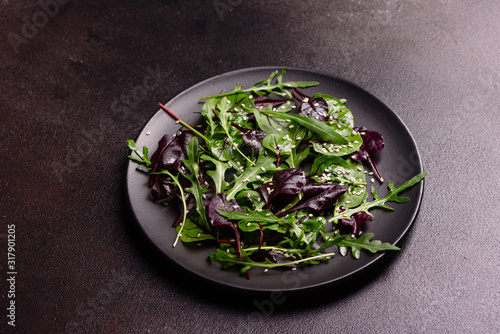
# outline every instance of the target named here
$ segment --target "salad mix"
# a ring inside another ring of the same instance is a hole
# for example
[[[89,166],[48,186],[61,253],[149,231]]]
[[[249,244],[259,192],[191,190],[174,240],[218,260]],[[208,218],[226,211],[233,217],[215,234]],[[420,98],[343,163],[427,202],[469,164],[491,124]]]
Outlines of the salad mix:
[[[187,124],[164,106],[159,105],[183,126],[174,134],[166,134],[159,140],[157,150],[150,156],[148,147],[139,148],[134,141],[128,139],[128,146],[135,154],[128,157],[139,164],[137,169],[148,174],[152,199],[156,202],[180,202],[180,214],[173,224],[177,234],[173,247],[180,240],[185,243],[213,243],[218,249],[208,255],[211,261],[220,263],[223,268],[238,266],[242,274],[248,275],[248,270],[255,267],[265,268],[288,267],[294,270],[299,266],[316,264],[331,260],[336,246],[343,256],[350,250],[354,258],[360,258],[361,251],[378,252],[400,250],[396,246],[374,239],[373,233],[363,233],[362,226],[372,219],[371,208],[394,209],[386,204],[392,202],[402,203],[410,200],[398,194],[423,180],[427,173],[421,173],[397,187],[389,180],[387,196],[380,197],[372,184],[385,182],[375,164],[374,155],[385,148],[383,136],[375,131],[354,125],[353,113],[345,106],[346,101],[326,94],[305,95],[300,89],[319,85],[313,81],[282,81],[287,68],[275,73],[247,89],[237,84],[233,91],[202,98],[204,124],[193,126]]]

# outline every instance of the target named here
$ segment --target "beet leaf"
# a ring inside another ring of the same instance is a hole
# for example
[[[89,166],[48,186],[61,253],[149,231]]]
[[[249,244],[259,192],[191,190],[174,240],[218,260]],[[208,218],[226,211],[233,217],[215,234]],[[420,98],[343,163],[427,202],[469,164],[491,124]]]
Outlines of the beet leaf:
[[[356,236],[360,234],[361,232],[361,225],[373,218],[374,217],[370,214],[363,212],[357,212],[351,216],[350,219],[341,219],[340,222],[341,223],[345,225],[353,227],[352,228],[352,233]]]
[[[301,97],[299,98],[295,97],[301,101],[298,108],[298,114],[302,116],[315,119],[321,122],[324,122],[328,120],[328,105],[325,99],[321,97],[310,97],[300,92],[298,89],[293,90]]]
[[[335,204],[340,197],[347,191],[347,187],[342,185],[336,184],[316,183],[312,183],[304,186],[302,190],[303,196],[301,200],[292,208],[278,214],[277,216],[281,216],[290,212],[303,209],[308,208],[320,213],[328,209]]]
[[[226,193],[221,193],[212,197],[208,206],[208,215],[211,225],[216,227],[225,226],[232,228],[234,232],[235,236],[235,243],[238,254],[241,259],[242,255],[240,250],[240,246],[241,240],[237,222],[233,222],[219,214],[218,210],[230,211],[234,211],[244,213],[244,211],[238,204],[234,199],[229,201],[226,200]]]
[[[277,171],[272,179],[272,182],[263,185],[259,187],[265,201],[267,210],[270,210],[272,206],[274,199],[278,196],[282,194],[289,195],[295,195],[301,192],[306,183],[305,171],[300,168],[295,168],[291,169],[288,169]]]
[[[358,151],[352,154],[351,157],[353,160],[360,161],[365,161],[370,164],[378,179],[383,183],[383,179],[377,168],[373,157],[375,152],[379,152],[383,150],[385,145],[384,140],[381,134],[375,131],[369,130],[363,127],[355,128],[361,135],[363,142]]]

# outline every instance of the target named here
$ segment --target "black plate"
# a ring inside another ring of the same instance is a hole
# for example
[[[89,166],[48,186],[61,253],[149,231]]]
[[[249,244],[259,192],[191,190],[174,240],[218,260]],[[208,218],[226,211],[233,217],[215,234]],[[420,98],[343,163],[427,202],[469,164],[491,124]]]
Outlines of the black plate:
[[[135,170],[137,164],[130,162],[127,172],[127,188],[131,207],[139,224],[149,239],[169,258],[190,272],[219,285],[250,291],[294,291],[340,284],[371,268],[388,254],[372,255],[363,251],[359,260],[353,259],[350,253],[344,257],[337,255],[327,263],[305,267],[295,271],[275,269],[265,273],[259,268],[250,269],[251,280],[238,275],[237,270],[222,270],[219,264],[212,264],[208,258],[208,253],[216,248],[191,246],[179,243],[175,248],[171,247],[177,234],[171,226],[178,213],[177,209],[163,206],[152,202],[147,184],[148,176]],[[289,68],[284,77],[285,81],[318,81],[321,85],[303,90],[305,94],[323,93],[347,99],[346,106],[353,112],[355,125],[362,126],[380,132],[385,137],[386,148],[377,155],[377,165],[385,180],[394,180],[396,187],[422,171],[422,165],[416,145],[410,133],[399,117],[378,99],[358,86],[339,78],[310,70]],[[198,98],[233,90],[236,83],[248,88],[256,82],[267,78],[271,72],[280,68],[270,67],[259,67],[230,72],[204,81],[186,90],[168,102],[166,106],[189,124],[198,124],[202,122],[200,112],[202,105]],[[372,211],[374,219],[363,226],[364,232],[373,232],[376,239],[398,245],[409,229],[417,214],[423,190],[422,182],[402,194],[411,198],[410,202],[402,204],[388,203],[397,210],[390,212],[376,209]],[[180,127],[161,108],[150,120],[137,138],[137,146],[147,145],[152,153],[157,147],[158,140],[166,133],[173,134]],[[385,184],[374,183],[379,193],[385,196],[387,188]]]

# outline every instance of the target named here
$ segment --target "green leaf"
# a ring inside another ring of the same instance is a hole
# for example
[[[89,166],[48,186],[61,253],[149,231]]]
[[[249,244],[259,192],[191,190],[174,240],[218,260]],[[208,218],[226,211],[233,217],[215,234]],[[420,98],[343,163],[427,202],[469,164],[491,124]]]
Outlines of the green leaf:
[[[258,159],[253,166],[247,162],[246,168],[240,175],[235,178],[234,185],[227,193],[227,199],[228,201],[234,198],[239,191],[247,189],[249,184],[256,181],[259,181],[259,178],[262,179],[262,175],[266,173],[278,170],[274,164],[276,160],[275,156],[271,154],[265,155],[264,150],[260,150]]]
[[[195,217],[191,217],[187,219],[183,226],[180,225],[176,227],[177,232],[180,233],[180,237],[181,241],[188,243],[194,242],[198,242],[206,240],[216,240],[211,234],[206,233],[206,231],[198,226],[193,219],[199,220],[201,218],[198,216]]]
[[[279,72],[277,70],[271,73],[270,77],[266,80],[260,81],[254,84],[251,88],[243,89],[243,86],[236,85],[235,89],[230,92],[204,97],[199,100],[204,100],[217,97],[232,96],[230,95],[245,93],[253,93],[259,95],[266,95],[272,93],[279,94],[283,96],[288,96],[291,100],[292,96],[288,89],[292,88],[304,88],[308,87],[317,86],[320,82],[312,81],[305,81],[283,82],[283,76],[286,71],[286,66],[280,73],[277,78],[276,84],[271,83]]]
[[[308,148],[310,147],[307,147],[298,154],[295,152],[297,152],[297,148],[293,149],[291,154],[289,158],[285,160],[290,168],[298,168],[303,160],[306,159],[309,154],[310,149]]]
[[[315,119],[295,114],[275,112],[271,111],[263,110],[261,113],[273,116],[277,118],[289,119],[294,121],[300,125],[305,127],[314,133],[320,138],[326,141],[330,141],[334,142],[338,144],[348,144],[348,140],[344,137],[338,133],[330,126],[325,123],[319,121]]]
[[[128,146],[132,151],[136,153],[139,158],[133,157],[132,155],[128,155],[128,158],[138,163],[140,163],[144,164],[149,167],[151,163],[148,157],[148,148],[145,146],[143,146],[143,151],[141,152],[134,141],[132,140],[127,140]]]
[[[262,197],[260,192],[255,190],[245,190],[238,192],[238,193],[235,197],[236,201],[238,202],[241,207],[245,206],[251,209],[259,209],[265,205],[265,204]]]
[[[372,193],[374,200],[370,202],[367,202],[368,193],[366,193],[362,204],[357,207],[349,209],[343,212],[334,212],[333,217],[329,219],[330,222],[352,216],[355,212],[364,212],[369,213],[368,211],[373,208],[378,207],[383,208],[389,210],[394,210],[394,209],[384,204],[387,202],[394,202],[403,203],[408,201],[410,199],[407,197],[402,197],[398,196],[399,193],[407,189],[420,182],[427,175],[426,171],[415,176],[410,180],[405,182],[399,187],[395,187],[392,181],[389,181],[388,188],[389,188],[389,192],[387,196],[383,198],[379,197],[374,187],[372,187]]]
[[[340,157],[320,155],[314,160],[311,171],[311,177],[314,181],[325,183],[330,182],[339,183],[347,186],[348,188],[346,192],[339,200],[337,205],[347,207],[349,208],[358,206],[363,200],[366,189],[366,175],[364,171],[362,163],[353,160],[349,158],[345,159]]]
[[[200,170],[199,163],[199,154],[198,150],[199,146],[197,137],[192,137],[188,145],[187,150],[187,155],[188,159],[183,161],[185,167],[189,170],[189,174],[184,175],[191,183],[191,187],[184,189],[191,193],[195,197],[196,203],[196,210],[200,216],[202,220],[204,227],[206,231],[211,231],[210,226],[208,222],[205,207],[203,204],[203,199],[202,195],[208,188],[208,186],[202,188],[200,184],[198,179],[198,175]]]
[[[140,159],[136,157],[129,155],[128,154],[128,158],[138,163],[143,163],[143,160]]]
[[[275,223],[286,224],[291,221],[284,218],[279,218],[267,210],[263,210],[260,212],[252,212],[248,213],[244,212],[230,211],[218,209],[216,210],[220,215],[229,219],[238,221],[242,223],[253,222],[259,222],[264,224],[269,223]]]
[[[266,258],[264,262],[258,262],[254,261],[249,257],[244,249],[241,249],[242,257],[243,258],[239,258],[235,255],[230,253],[225,252],[221,249],[217,249],[215,253],[211,252],[209,256],[212,263],[213,262],[217,262],[222,264],[222,268],[227,268],[231,266],[241,266],[240,274],[243,274],[250,269],[255,267],[268,268],[284,267],[289,266],[296,265],[302,263],[309,263],[316,260],[327,260],[331,258],[335,253],[328,253],[304,258],[288,262],[280,263],[274,263],[270,261]]]
[[[356,238],[349,237],[340,241],[338,244],[339,247],[343,247],[350,248],[354,258],[359,259],[360,255],[360,250],[367,250],[373,253],[384,251],[393,250],[400,250],[400,248],[392,245],[388,243],[383,243],[378,240],[371,240],[375,234],[372,233],[368,233]]]
[[[329,95],[325,94],[317,93],[312,97],[317,98],[321,97],[327,102],[328,108],[328,114],[337,120],[346,125],[350,128],[354,128],[354,122],[352,112],[347,108],[346,108],[341,100]]]
[[[228,185],[227,181],[225,179],[226,170],[229,168],[229,164],[227,163],[211,157],[207,155],[202,155],[200,158],[206,161],[209,161],[214,164],[216,170],[208,170],[207,173],[213,180],[215,185],[216,190],[216,194],[224,192]]]
[[[284,119],[265,114],[261,111],[267,111],[271,112],[271,109],[259,109],[260,111],[256,110],[252,110],[259,129],[269,134],[278,133],[282,134],[284,136],[288,135],[292,138],[295,132],[298,127],[298,124],[289,120]]]
[[[277,155],[283,156],[288,156],[296,146],[292,141],[286,139],[287,137],[276,133],[272,133],[267,135],[264,139],[262,143],[263,146],[271,151]]]

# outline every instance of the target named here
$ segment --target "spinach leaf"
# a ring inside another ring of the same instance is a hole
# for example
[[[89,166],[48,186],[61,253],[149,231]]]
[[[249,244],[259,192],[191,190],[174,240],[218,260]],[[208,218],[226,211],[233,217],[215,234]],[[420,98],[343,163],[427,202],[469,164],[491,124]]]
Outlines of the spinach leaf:
[[[338,206],[351,207],[357,206],[362,202],[366,189],[366,176],[361,163],[352,160],[348,158],[345,160],[342,158],[334,156],[319,156],[314,160],[310,174],[312,179],[318,182],[326,183],[331,182],[347,186],[347,191],[339,200]]]
[[[329,95],[319,93],[312,96],[316,99],[321,98],[326,101],[327,105],[328,120],[334,120],[347,126],[350,128],[354,128],[354,121],[352,113],[349,109],[345,107],[343,102],[341,100]]]

